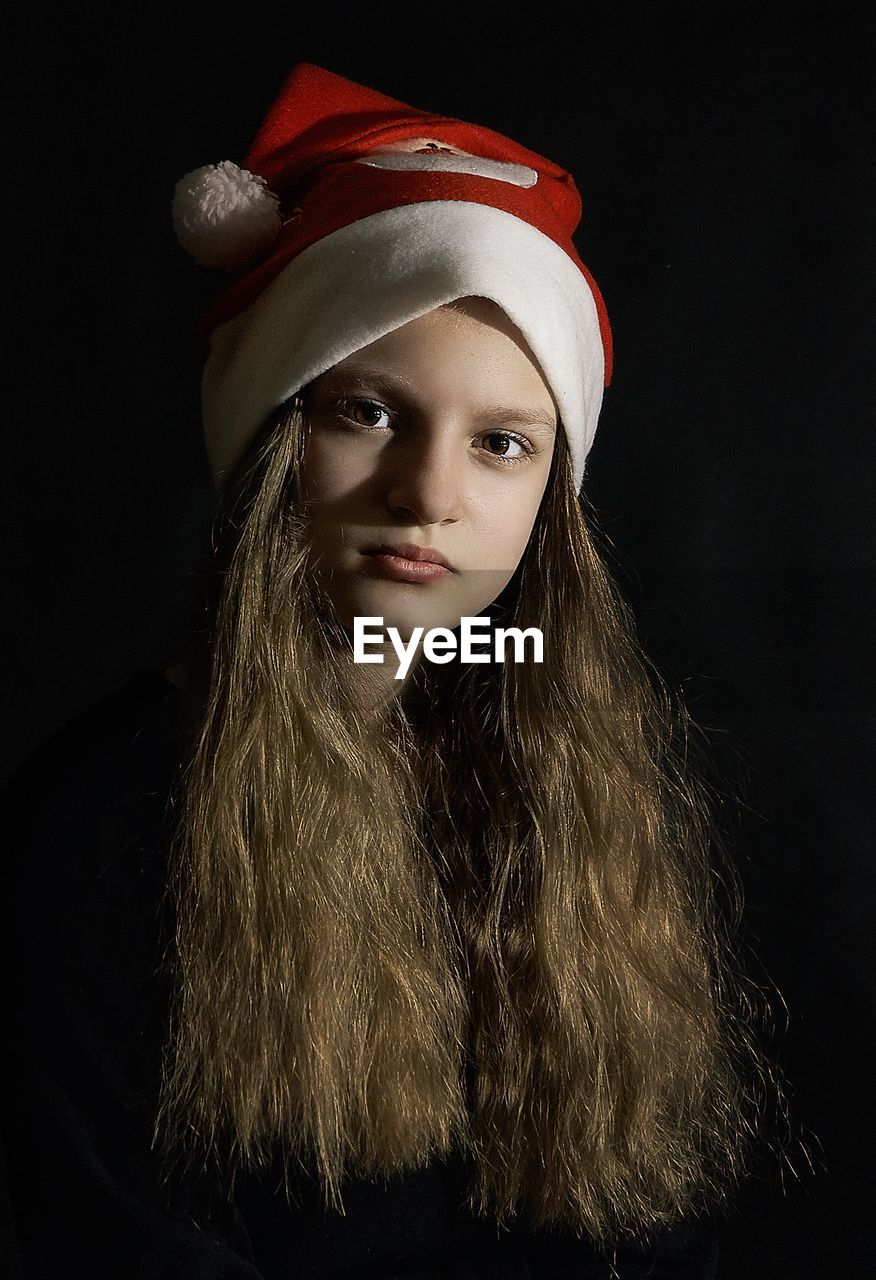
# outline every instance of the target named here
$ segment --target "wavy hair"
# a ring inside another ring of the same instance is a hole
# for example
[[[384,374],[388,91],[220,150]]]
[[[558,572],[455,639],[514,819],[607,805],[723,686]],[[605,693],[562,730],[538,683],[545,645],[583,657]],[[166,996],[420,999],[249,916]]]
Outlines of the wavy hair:
[[[466,1162],[470,1210],[507,1222],[520,1213],[536,1226],[570,1226],[604,1245],[625,1232],[642,1233],[724,1199],[746,1171],[765,1080],[773,1075],[757,1047],[755,1004],[737,965],[734,936],[743,908],[738,875],[719,842],[698,730],[636,641],[634,621],[594,544],[592,512],[578,497],[561,424],[542,505],[521,564],[490,611],[495,622],[541,628],[544,664],[419,664],[405,692],[380,716],[364,713],[352,691],[350,644],[315,583],[298,480],[307,433],[305,399],[299,393],[266,423],[224,494],[216,523],[204,616],[189,657],[186,690],[187,743],[167,893],[174,910],[172,1013],[154,1139],[170,1167],[200,1157],[235,1173],[283,1153],[286,1195],[293,1196],[292,1162],[318,1177],[325,1203],[341,1208],[344,1178],[388,1175],[454,1151]]]

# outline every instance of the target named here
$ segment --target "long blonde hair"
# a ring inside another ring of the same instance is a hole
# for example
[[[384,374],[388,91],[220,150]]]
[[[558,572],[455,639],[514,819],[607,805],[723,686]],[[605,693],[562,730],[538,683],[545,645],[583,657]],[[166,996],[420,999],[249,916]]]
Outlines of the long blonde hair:
[[[218,517],[207,616],[191,658],[187,691],[189,739],[168,888],[175,912],[174,999],[155,1138],[169,1165],[211,1159],[228,1171],[263,1165],[277,1152],[317,1176],[327,1205],[341,1207],[344,1178],[388,1175],[456,1150],[470,1169],[470,1209],[508,1223],[518,1212],[536,1226],[570,1226],[605,1244],[627,1230],[640,1233],[724,1199],[746,1170],[765,1080],[773,1075],[756,1047],[755,1004],[737,964],[733,934],[741,918],[740,882],[717,841],[709,787],[693,765],[698,731],[636,642],[634,623],[594,544],[572,474],[561,424],[542,507],[519,569],[490,611],[496,621],[542,628],[545,663],[419,665],[409,687],[382,717],[364,715],[352,697],[349,649],[314,581],[298,481],[308,422],[299,394],[266,424],[225,493]],[[727,911],[717,908],[717,886],[727,888]]]

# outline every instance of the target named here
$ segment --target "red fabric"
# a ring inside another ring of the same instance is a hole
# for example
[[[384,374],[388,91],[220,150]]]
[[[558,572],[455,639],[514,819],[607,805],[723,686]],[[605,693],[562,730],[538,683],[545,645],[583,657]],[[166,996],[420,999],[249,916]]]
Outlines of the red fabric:
[[[204,313],[196,330],[201,353],[206,357],[211,331],[247,307],[290,260],[311,244],[338,229],[389,208],[432,200],[463,200],[499,208],[532,225],[561,247],[584,274],[596,303],[605,358],[605,385],[610,384],[612,369],[612,336],[606,308],[599,288],[579,256],[571,238],[581,217],[581,199],[572,176],[558,165],[491,129],[414,108],[312,64],[299,62],[290,72],[261,126],[242,166],[263,178],[280,199],[285,224],[270,256],[231,284]],[[434,138],[470,154],[531,167],[539,174],[537,184],[526,189],[494,178],[439,171],[404,171],[375,168],[355,162],[378,146],[419,136]]]

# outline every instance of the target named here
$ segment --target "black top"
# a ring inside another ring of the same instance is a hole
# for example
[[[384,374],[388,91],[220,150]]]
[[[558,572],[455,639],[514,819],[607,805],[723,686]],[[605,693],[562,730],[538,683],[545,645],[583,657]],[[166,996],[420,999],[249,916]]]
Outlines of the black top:
[[[168,802],[179,764],[182,695],[161,673],[145,669],[62,727],[21,765],[5,788],[9,891],[3,930],[11,1080],[4,1094],[3,1136],[8,1181],[6,1274],[29,1277],[208,1278],[227,1280],[390,1280],[598,1280],[671,1277],[708,1280],[717,1274],[715,1231],[700,1221],[663,1232],[658,1247],[618,1246],[616,1272],[587,1240],[521,1227],[502,1232],[464,1211],[462,1173],[451,1157],[387,1182],[352,1181],[343,1186],[344,1215],[322,1209],[316,1186],[304,1186],[301,1206],[290,1206],[270,1176],[245,1175],[233,1202],[199,1184],[176,1192],[169,1208],[159,1193],[159,1169],[150,1145],[169,992],[160,954],[165,936],[161,901],[171,809]]]

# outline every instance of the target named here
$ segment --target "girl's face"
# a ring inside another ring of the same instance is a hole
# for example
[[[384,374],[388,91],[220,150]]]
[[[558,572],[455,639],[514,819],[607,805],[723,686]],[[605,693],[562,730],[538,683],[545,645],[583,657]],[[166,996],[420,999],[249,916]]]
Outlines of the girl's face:
[[[362,348],[313,381],[304,396],[311,429],[304,457],[301,488],[307,503],[316,568],[341,624],[351,628],[355,616],[380,617],[409,641],[413,627],[456,627],[463,616],[475,616],[493,602],[514,574],[529,540],[548,477],[555,442],[557,412],[554,399],[524,338],[499,307],[486,299],[470,298],[460,310],[438,308]],[[445,570],[412,568],[408,559],[368,549],[413,544],[447,560]]]

